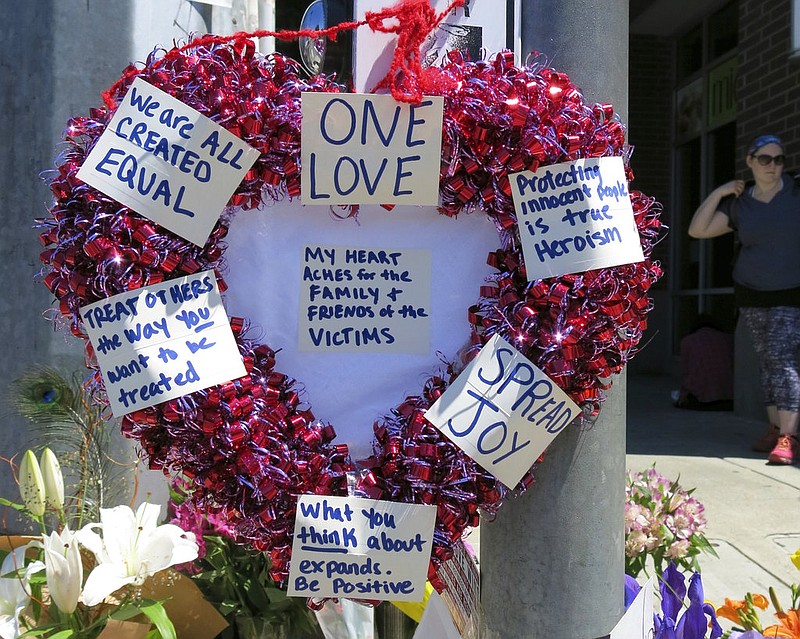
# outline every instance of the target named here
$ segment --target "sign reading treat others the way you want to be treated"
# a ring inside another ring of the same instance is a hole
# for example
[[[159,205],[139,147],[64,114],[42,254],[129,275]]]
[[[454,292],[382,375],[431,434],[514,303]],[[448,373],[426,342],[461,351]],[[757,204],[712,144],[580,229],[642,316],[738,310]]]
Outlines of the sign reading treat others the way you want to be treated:
[[[288,591],[288,596],[325,597],[402,601],[423,601],[432,545],[436,506],[379,501],[364,498],[306,495],[299,495],[295,523]]]
[[[519,227],[528,281],[643,261],[644,257],[632,210],[622,157],[609,157],[581,160],[542,167],[535,172],[525,171],[509,176]]]
[[[103,193],[197,245],[203,246],[229,199],[259,155],[259,151],[197,111],[140,78],[136,78],[128,90],[112,119],[77,173],[79,178]]]
[[[137,410],[241,377],[247,373],[234,338],[219,292],[214,271],[200,273],[116,295],[81,308],[81,315],[99,364],[113,414],[118,417]]]
[[[552,441],[580,412],[579,407],[549,378],[500,336],[495,335],[432,406],[427,410],[425,417],[474,460],[508,487],[513,488]]]
[[[443,97],[426,97],[417,105],[398,102],[390,95],[338,94],[304,92],[301,97],[302,119],[301,143],[302,183],[301,200],[303,204],[341,205],[346,204],[399,204],[438,205],[443,111]]]

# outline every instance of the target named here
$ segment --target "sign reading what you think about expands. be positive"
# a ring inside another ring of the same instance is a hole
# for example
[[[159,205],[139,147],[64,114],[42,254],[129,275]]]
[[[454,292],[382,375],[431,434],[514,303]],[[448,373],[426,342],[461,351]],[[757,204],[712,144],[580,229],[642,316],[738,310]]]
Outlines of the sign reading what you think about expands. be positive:
[[[128,90],[112,119],[77,173],[80,179],[112,198],[199,246],[203,246],[229,199],[259,155],[259,151],[186,104],[137,77]]]
[[[299,495],[296,514],[288,592],[289,596],[324,597],[402,601],[423,601],[432,545],[436,506],[381,501],[351,497],[306,495]]]
[[[623,162],[620,156],[580,160],[542,167],[535,172],[525,171],[509,176],[517,216],[528,281],[641,261],[644,257],[632,210]]]
[[[547,376],[499,335],[495,335],[425,414],[425,418],[433,424],[466,453],[509,488],[513,488],[552,441],[580,412],[579,407]]]

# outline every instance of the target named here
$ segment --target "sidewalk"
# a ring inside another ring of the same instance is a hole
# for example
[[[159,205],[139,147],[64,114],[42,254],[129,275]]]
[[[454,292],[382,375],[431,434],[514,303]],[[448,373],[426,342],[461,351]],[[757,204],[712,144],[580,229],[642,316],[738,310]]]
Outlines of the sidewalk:
[[[703,412],[678,409],[671,406],[670,391],[674,384],[666,377],[649,377],[629,373],[627,405],[627,467],[632,470],[642,470],[655,463],[657,471],[671,479],[679,478],[683,488],[696,488],[694,495],[704,504],[708,522],[707,536],[715,547],[720,559],[704,555],[699,556],[706,599],[719,606],[725,598],[742,599],[747,591],[766,594],[769,586],[774,587],[783,606],[790,605],[789,584],[800,583],[800,573],[788,558],[800,545],[800,466],[774,466],[766,464],[766,455],[750,452],[750,444],[762,431],[766,424],[737,418],[730,412]],[[771,614],[764,614],[761,620],[773,624]]]

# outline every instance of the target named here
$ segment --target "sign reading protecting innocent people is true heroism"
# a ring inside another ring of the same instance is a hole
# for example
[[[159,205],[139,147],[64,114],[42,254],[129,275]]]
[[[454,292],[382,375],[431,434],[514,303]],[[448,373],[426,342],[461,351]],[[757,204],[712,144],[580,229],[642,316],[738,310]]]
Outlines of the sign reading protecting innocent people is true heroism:
[[[213,270],[120,294],[83,307],[81,315],[99,363],[113,415],[118,416],[244,376],[246,371],[223,306]]]
[[[259,155],[259,151],[200,113],[140,78],[135,78],[114,116],[77,173],[80,179],[123,204],[199,246],[203,246],[229,199]]]
[[[431,550],[436,512],[436,506],[377,501],[363,498],[305,495],[299,495],[297,507],[288,590],[289,596],[320,597],[344,597],[358,599],[409,601],[423,601]]]
[[[525,171],[509,176],[526,266],[528,281],[600,268],[643,261],[644,257],[632,210],[622,157],[609,157],[580,160],[543,167],[535,172]]]
[[[304,247],[299,318],[299,350],[309,352],[427,353],[430,346],[431,251],[422,249],[383,249],[309,245]]]
[[[474,460],[508,487],[513,488],[560,431],[579,414],[580,409],[556,384],[500,336],[495,334],[444,393],[426,412],[425,417]]]
[[[424,97],[418,105],[397,102],[391,95],[339,94],[304,92],[301,97],[302,120],[301,139],[302,184],[301,199],[303,204],[339,205],[344,204],[401,204],[438,205],[443,111],[443,98],[439,96]]]

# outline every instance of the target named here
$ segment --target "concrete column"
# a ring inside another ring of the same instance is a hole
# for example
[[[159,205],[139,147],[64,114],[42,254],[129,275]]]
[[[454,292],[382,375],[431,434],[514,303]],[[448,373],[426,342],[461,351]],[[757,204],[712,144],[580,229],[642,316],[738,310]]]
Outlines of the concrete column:
[[[490,638],[571,639],[575,637],[595,638],[608,634],[623,612],[624,537],[623,532],[625,452],[625,419],[626,379],[624,374],[617,377],[594,427],[568,429],[557,437],[537,473],[537,482],[527,494],[504,505],[495,522],[481,527],[482,599]],[[522,52],[538,51],[545,54],[551,66],[567,73],[589,101],[612,102],[625,121],[627,110],[628,0],[610,0],[604,3],[587,0],[522,0]]]

